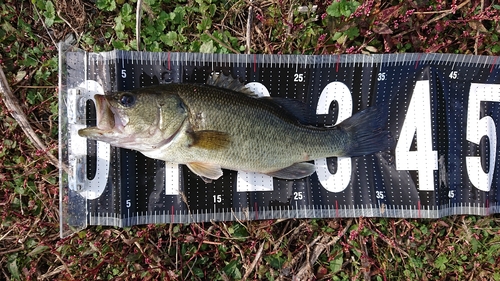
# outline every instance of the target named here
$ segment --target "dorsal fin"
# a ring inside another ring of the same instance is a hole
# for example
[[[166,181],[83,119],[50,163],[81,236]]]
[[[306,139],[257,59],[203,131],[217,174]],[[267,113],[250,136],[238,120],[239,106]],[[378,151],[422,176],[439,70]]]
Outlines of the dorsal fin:
[[[213,72],[209,77],[207,80],[206,84],[209,85],[221,88],[223,88],[227,89],[246,94],[253,97],[258,97],[258,95],[248,88],[241,82],[237,79],[235,79],[229,75],[225,75],[222,73],[217,72]]]
[[[314,111],[306,104],[298,100],[289,99],[277,97],[261,97],[247,87],[237,79],[234,79],[232,76],[217,72],[213,72],[208,79],[206,84],[212,86],[231,90],[245,94],[251,97],[260,99],[264,101],[292,119],[296,120],[302,124],[307,125],[314,125],[316,122],[316,116]]]
[[[297,100],[278,97],[262,97],[261,99],[265,100],[273,104],[286,112],[295,118],[301,123],[305,125],[314,125],[316,122],[316,117],[315,113],[311,107],[301,101]]]

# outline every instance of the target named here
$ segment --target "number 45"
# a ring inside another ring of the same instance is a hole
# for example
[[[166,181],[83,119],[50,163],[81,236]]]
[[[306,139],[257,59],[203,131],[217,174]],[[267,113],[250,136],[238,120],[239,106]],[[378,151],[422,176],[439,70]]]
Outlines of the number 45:
[[[414,90],[395,150],[396,154],[396,166],[398,170],[417,170],[419,175],[419,190],[434,191],[434,171],[438,169],[437,152],[432,149],[432,131],[431,108],[429,85],[429,81],[418,81]],[[472,184],[478,189],[486,192],[490,191],[496,163],[497,141],[496,125],[493,119],[489,116],[480,117],[480,108],[481,102],[500,102],[500,85],[492,84],[480,84],[472,83],[470,87],[466,128],[467,132],[466,137],[468,141],[479,145],[482,137],[487,136],[490,144],[490,148],[487,161],[489,168],[487,172],[483,170],[480,156],[466,156],[466,162],[467,173]],[[409,151],[415,135],[418,147],[416,151]]]

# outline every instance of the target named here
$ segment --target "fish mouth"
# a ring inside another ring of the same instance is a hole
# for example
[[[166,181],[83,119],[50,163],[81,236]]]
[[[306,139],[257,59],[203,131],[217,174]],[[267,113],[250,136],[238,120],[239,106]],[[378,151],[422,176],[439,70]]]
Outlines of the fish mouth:
[[[125,127],[122,121],[113,109],[105,95],[96,94],[94,98],[96,109],[96,116],[97,122],[95,127],[90,127],[79,130],[78,133],[81,137],[85,137],[90,138],[98,136],[102,136],[122,132],[124,127]]]

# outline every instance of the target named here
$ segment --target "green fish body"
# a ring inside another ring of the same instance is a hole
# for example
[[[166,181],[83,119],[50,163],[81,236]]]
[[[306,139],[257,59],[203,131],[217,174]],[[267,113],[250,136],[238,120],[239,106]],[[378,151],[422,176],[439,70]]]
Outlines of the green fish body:
[[[315,166],[307,161],[334,156],[347,157],[366,155],[389,149],[393,142],[389,132],[384,130],[385,113],[377,107],[371,107],[354,115],[338,125],[330,128],[318,127],[305,124],[306,106],[292,100],[257,97],[237,81],[229,77],[214,75],[206,85],[180,83],[155,86],[103,96],[96,95],[97,117],[97,127],[86,128],[79,131],[80,136],[109,143],[115,146],[137,150],[148,157],[186,165],[195,173],[207,181],[218,179],[222,174],[222,169],[227,169],[261,173],[284,179],[298,179],[311,175],[315,170]]]

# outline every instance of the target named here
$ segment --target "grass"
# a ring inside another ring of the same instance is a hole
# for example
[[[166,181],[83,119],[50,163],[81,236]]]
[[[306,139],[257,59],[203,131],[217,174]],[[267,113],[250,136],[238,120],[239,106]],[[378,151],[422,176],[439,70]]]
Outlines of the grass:
[[[48,163],[44,152],[37,150],[27,139],[4,105],[0,102],[0,157],[0,280],[239,280],[292,280],[292,276],[299,275],[305,280],[500,280],[500,217],[455,216],[434,220],[367,218],[345,219],[291,219],[287,220],[138,226],[123,229],[94,226],[65,239],[58,238],[58,170]],[[318,9],[313,13],[310,1],[288,0],[254,1],[250,38],[246,36],[250,1],[190,0],[145,1],[141,37],[141,50],[160,51],[282,53],[312,54],[411,52],[440,52],[466,54],[500,55],[500,7],[489,1],[370,1],[360,2],[341,0],[330,3],[314,1]],[[57,57],[56,42],[73,40],[80,48],[89,51],[103,51],[115,48],[133,50],[137,48],[135,36],[135,1],[116,0],[96,0],[19,1],[7,0],[0,3],[0,63],[19,102],[35,130],[53,154],[57,152]],[[299,12],[297,6],[307,6],[304,12]]]

